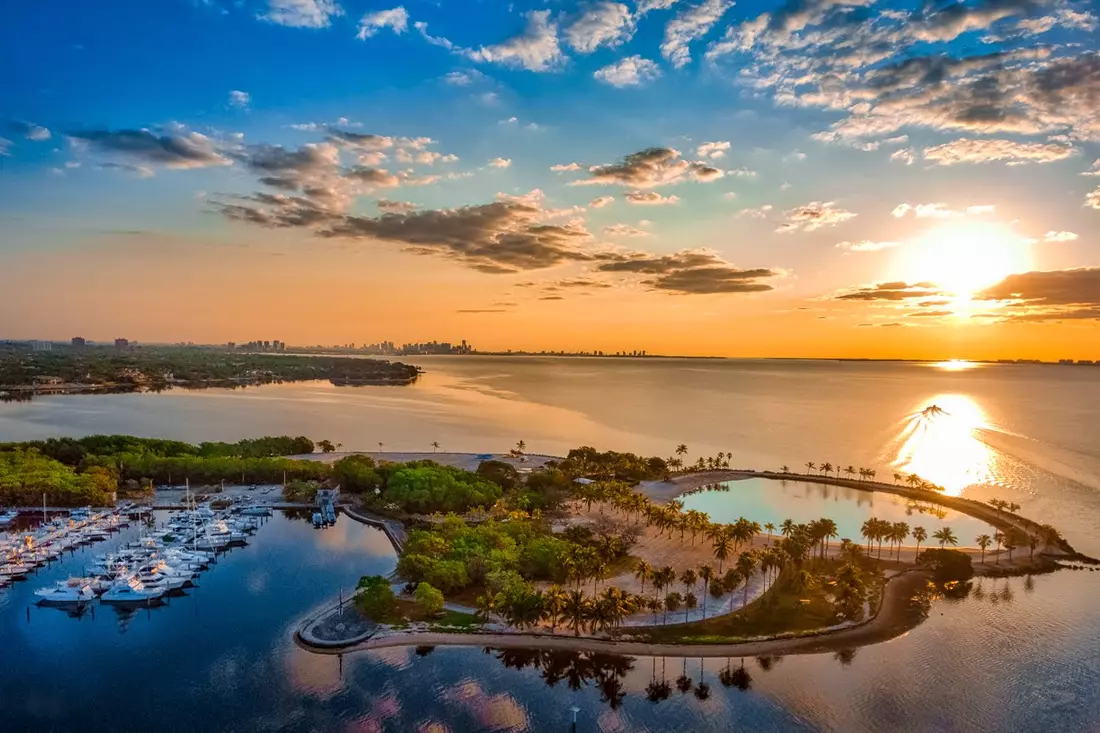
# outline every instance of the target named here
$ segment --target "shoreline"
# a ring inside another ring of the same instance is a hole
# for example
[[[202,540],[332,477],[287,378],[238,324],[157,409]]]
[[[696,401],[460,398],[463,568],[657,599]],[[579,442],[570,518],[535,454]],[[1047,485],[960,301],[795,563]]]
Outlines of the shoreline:
[[[634,656],[707,657],[812,654],[883,643],[903,635],[918,625],[908,623],[909,599],[929,577],[923,571],[910,571],[890,578],[884,587],[880,606],[874,615],[859,624],[839,629],[827,629],[798,635],[769,637],[722,644],[669,644],[608,639],[599,637],[520,633],[405,632],[352,642],[340,647],[311,645],[296,632],[295,640],[302,649],[319,654],[337,654],[409,646],[467,646],[502,648],[539,648],[572,651],[589,651]]]

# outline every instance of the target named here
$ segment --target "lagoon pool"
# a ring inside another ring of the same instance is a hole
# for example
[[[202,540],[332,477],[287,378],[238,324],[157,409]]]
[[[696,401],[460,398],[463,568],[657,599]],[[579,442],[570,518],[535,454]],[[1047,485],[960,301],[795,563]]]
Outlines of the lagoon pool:
[[[929,536],[942,527],[950,527],[958,538],[960,546],[976,546],[975,538],[982,533],[992,535],[996,530],[986,522],[938,505],[915,501],[891,494],[800,481],[749,478],[725,482],[681,497],[685,508],[705,512],[714,522],[732,522],[742,516],[763,525],[770,522],[778,526],[787,518],[802,523],[821,518],[831,518],[837,523],[839,537],[860,541],[860,529],[864,521],[872,517],[892,522],[907,522],[911,527],[924,526]]]

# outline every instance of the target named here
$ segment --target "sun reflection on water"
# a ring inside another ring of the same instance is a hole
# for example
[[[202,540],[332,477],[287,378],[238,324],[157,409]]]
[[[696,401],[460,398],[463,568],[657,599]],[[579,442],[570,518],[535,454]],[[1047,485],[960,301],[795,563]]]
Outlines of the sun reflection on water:
[[[901,444],[894,464],[899,470],[919,476],[925,480],[943,487],[948,495],[959,496],[968,485],[989,482],[993,477],[994,454],[980,438],[980,431],[989,427],[981,407],[968,396],[957,394],[947,394],[934,397],[926,407],[909,418],[900,436]]]

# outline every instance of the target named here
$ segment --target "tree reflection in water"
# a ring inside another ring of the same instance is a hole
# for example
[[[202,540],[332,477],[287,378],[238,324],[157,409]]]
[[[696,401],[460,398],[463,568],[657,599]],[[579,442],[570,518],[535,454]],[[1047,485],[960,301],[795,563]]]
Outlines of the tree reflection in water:
[[[518,669],[529,667],[541,670],[541,677],[548,686],[552,687],[564,680],[571,690],[578,691],[593,683],[600,691],[602,698],[613,710],[619,708],[626,696],[623,680],[634,667],[634,658],[608,654],[554,650],[522,649],[506,649],[496,650],[486,647],[485,654],[492,654],[507,667]]]

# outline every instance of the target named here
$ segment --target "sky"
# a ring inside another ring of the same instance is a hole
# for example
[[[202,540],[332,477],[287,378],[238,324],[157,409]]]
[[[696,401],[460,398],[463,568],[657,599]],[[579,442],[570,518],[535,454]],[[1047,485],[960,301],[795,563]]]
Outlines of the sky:
[[[480,349],[644,350],[663,354],[791,357],[1100,359],[1100,4],[1095,0],[556,0],[538,2],[311,0],[112,0],[109,4],[37,0],[0,9],[0,65],[7,70],[0,119],[0,338],[221,342],[277,339],[300,345],[466,339]]]

